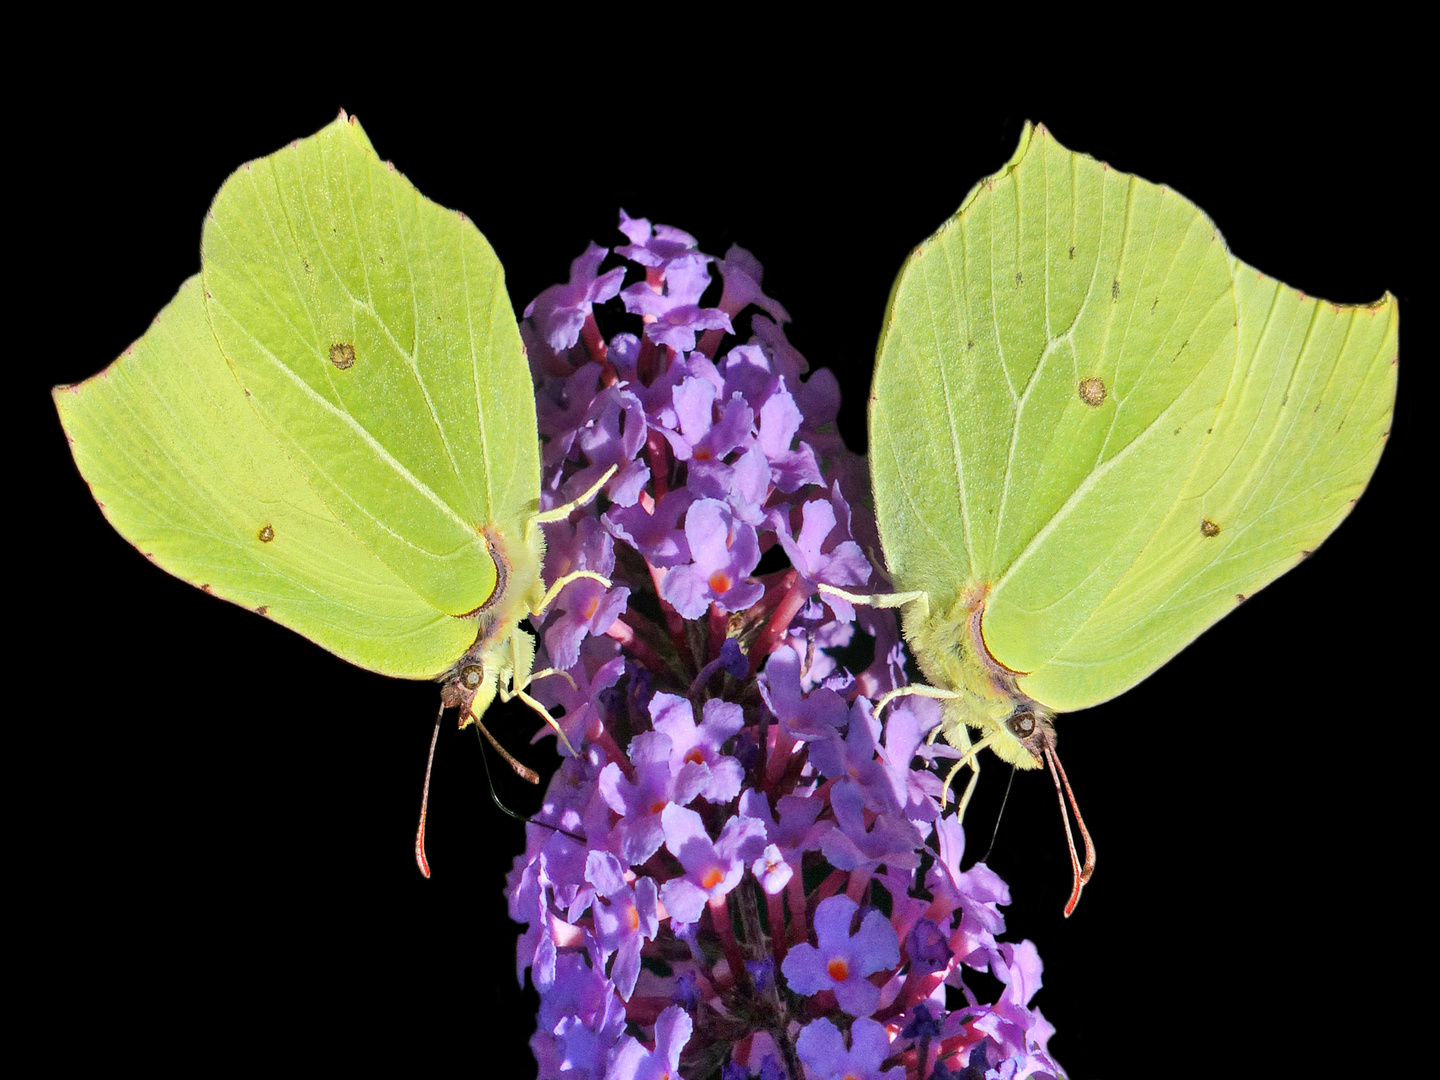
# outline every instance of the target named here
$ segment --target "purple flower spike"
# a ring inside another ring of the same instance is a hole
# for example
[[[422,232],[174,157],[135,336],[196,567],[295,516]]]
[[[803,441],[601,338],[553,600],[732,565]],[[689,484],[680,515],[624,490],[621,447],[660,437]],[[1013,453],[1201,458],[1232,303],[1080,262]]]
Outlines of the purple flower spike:
[[[1048,1052],[1048,1041],[1055,1029],[1039,1011],[1028,1008],[1029,1000],[1040,987],[1042,965],[1034,944],[1027,940],[1017,946],[1008,943],[1000,944],[1001,958],[991,971],[1007,986],[995,1006],[974,1022],[974,1028],[991,1036],[1007,1056],[1006,1066],[1014,1062],[1013,1072],[1008,1070],[1003,1075],[1019,1077],[1056,1077],[1062,1074]]]
[[[624,672],[625,658],[618,655],[619,644],[607,638],[591,638],[584,639],[580,648],[580,662],[568,669],[570,680],[559,677],[548,678],[532,684],[531,692],[548,708],[559,706],[564,707],[564,714],[558,721],[571,745],[578,748],[588,738],[607,710],[602,702],[606,692],[618,682]],[[542,723],[532,741],[554,736],[554,728]],[[548,653],[542,651],[537,657],[536,669],[552,665]],[[569,756],[569,749],[557,740],[557,751],[563,756]]]
[[[505,880],[511,918],[524,927],[516,947],[516,976],[540,992],[539,1026],[532,1043],[542,1080],[681,1080],[678,1066],[724,1080],[1012,1080],[1059,1075],[1045,1047],[1052,1028],[1030,1003],[1041,973],[1033,945],[999,942],[1009,890],[983,863],[961,870],[965,834],[943,806],[940,773],[960,751],[924,741],[942,718],[938,701],[910,696],[879,717],[872,703],[905,683],[909,658],[893,611],[851,606],[821,590],[868,589],[876,578],[864,552],[880,549],[865,459],[847,449],[837,427],[839,384],[828,370],[812,372],[785,335],[789,312],[762,290],[759,260],[735,245],[717,262],[686,232],[621,213],[626,269],[602,273],[607,251],[593,243],[570,266],[570,280],[538,295],[521,320],[542,443],[541,510],[573,501],[613,467],[602,494],[544,526],[546,582],[583,569],[610,581],[571,580],[536,624],[535,671],[554,671],[531,686],[570,742]],[[857,673],[839,665],[854,641],[873,638],[873,659]],[[995,975],[1000,999],[988,1005],[964,982],[978,971]],[[751,340],[723,348],[734,318],[749,321]],[[762,550],[791,565],[755,581]],[[856,905],[868,888],[884,910]]]
[[[571,348],[576,344],[587,317],[591,314],[593,304],[606,301],[619,294],[625,272],[622,266],[597,277],[597,270],[609,251],[591,242],[584,253],[571,262],[569,284],[551,286],[538,295],[525,309],[524,317],[533,320],[538,331],[553,350],[562,351]]]
[[[576,434],[575,443],[589,463],[589,467],[571,474],[562,485],[563,500],[573,499],[583,492],[611,466],[617,466],[618,472],[604,486],[610,500],[621,507],[634,504],[650,478],[648,465],[635,459],[646,439],[646,426],[643,407],[638,396],[615,385],[600,391],[593,399],[587,411],[584,425]],[[551,498],[550,503],[562,501]]]
[[[678,858],[685,869],[685,875],[666,882],[661,886],[660,897],[672,919],[691,924],[698,920],[707,902],[726,896],[740,881],[747,864],[764,841],[764,825],[752,818],[732,818],[726,822],[718,841],[711,841],[698,813],[672,804],[662,814],[667,849]]]
[[[660,1014],[655,1023],[656,1045],[654,1051],[648,1050],[631,1036],[615,1054],[604,1080],[684,1080],[679,1071],[680,1053],[691,1037],[693,1030],[693,1021],[680,1006],[670,1006]]]
[[[885,746],[881,757],[896,803],[904,808],[905,816],[913,821],[934,821],[939,815],[938,799],[943,788],[943,780],[926,769],[913,769],[909,766],[919,752],[924,738],[940,719],[939,711],[935,710],[922,720],[914,708],[915,698],[890,707],[885,723]]]
[[[852,921],[860,905],[842,893],[823,900],[817,907],[813,922],[818,944],[801,943],[793,947],[783,960],[782,969],[791,989],[798,994],[808,996],[823,990],[833,991],[840,1008],[853,1017],[868,1017],[880,1004],[880,990],[866,979],[869,974],[896,967],[899,963],[898,940],[894,928],[879,910],[869,910],[853,938],[850,932]]]
[[[764,525],[767,514],[764,508],[771,487],[771,471],[769,462],[758,448],[752,448],[739,455],[733,464],[712,460],[690,460],[687,489],[698,497],[710,498],[726,502],[735,518],[755,527]]]
[[[585,363],[564,378],[553,380],[549,385],[547,392],[537,395],[536,407],[538,430],[548,438],[542,449],[542,460],[547,468],[558,467],[569,456],[576,437],[585,424],[594,397],[598,389],[602,367],[595,363]]]
[[[685,531],[693,562],[670,570],[661,585],[661,595],[685,619],[699,619],[713,602],[721,611],[731,612],[746,609],[764,594],[764,586],[747,578],[760,559],[758,540],[754,527],[734,519],[728,506],[716,500],[702,499],[692,505],[686,514]]]
[[[762,266],[753,254],[733,243],[724,258],[716,264],[722,276],[724,289],[718,306],[733,318],[745,307],[754,304],[766,312],[777,322],[790,322],[790,317],[782,305],[764,294],[761,288]]]
[[[951,945],[961,962],[982,969],[998,961],[995,938],[1005,930],[1005,921],[997,906],[1010,904],[1008,885],[983,863],[977,863],[966,871],[960,871],[959,864],[964,852],[964,831],[954,814],[939,820],[936,825],[940,854],[926,877],[926,883],[938,902],[953,911],[957,906],[961,911],[960,924],[951,940]]]
[[[831,827],[829,823],[815,824],[817,816],[826,808],[823,798],[786,795],[779,799],[780,818],[777,824],[764,794],[752,788],[748,788],[740,795],[739,812],[742,817],[753,818],[763,823],[768,845],[752,865],[752,871],[767,893],[774,895],[787,883],[799,867],[804,851],[817,849],[821,838]]]
[[[880,1065],[890,1053],[890,1043],[884,1024],[864,1019],[856,1020],[851,1027],[851,1046],[846,1048],[843,1035],[829,1019],[821,1018],[807,1025],[796,1040],[796,1051],[806,1069],[807,1076],[822,1080],[905,1080],[905,1069],[902,1064],[883,1070]]]
[[[745,727],[742,706],[717,699],[709,699],[704,703],[702,724],[695,725],[693,707],[688,699],[671,694],[657,693],[652,700],[650,708],[655,730],[671,738],[671,768],[677,770],[687,763],[703,763],[710,769],[710,781],[700,795],[711,803],[727,803],[739,794],[744,772],[737,760],[721,753],[721,745]]]

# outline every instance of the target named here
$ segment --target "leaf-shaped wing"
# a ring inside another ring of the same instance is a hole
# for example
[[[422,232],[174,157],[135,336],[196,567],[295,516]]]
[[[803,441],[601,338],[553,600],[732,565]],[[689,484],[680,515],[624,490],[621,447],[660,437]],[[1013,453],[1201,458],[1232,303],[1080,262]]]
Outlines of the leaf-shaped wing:
[[[928,592],[932,613],[943,616],[966,590],[988,590],[984,631],[992,653],[1015,670],[1030,670],[1068,641],[1136,558],[1195,462],[1224,394],[1236,351],[1235,307],[1225,246],[1206,217],[1177,194],[1064,149],[1042,127],[1026,133],[1012,163],[974,190],[955,217],[911,255],[896,282],[879,348],[871,410],[871,462],[882,542],[896,588]]]
[[[357,123],[343,116],[321,132],[238,170],[222,188],[206,221],[203,244],[206,303],[217,339],[265,425],[333,513],[415,593],[451,616],[472,612],[490,597],[497,579],[480,528],[494,522],[516,537],[539,500],[539,461],[532,387],[498,259],[483,237],[463,216],[432,203],[375,153]]]
[[[417,678],[439,675],[474,640],[475,624],[443,613],[417,596],[336,519],[257,418],[210,331],[199,275],[188,280],[146,333],[106,370],[78,385],[56,388],[53,395],[77,464],[112,526],[157,565],[217,596],[262,613],[355,664],[389,675]]]

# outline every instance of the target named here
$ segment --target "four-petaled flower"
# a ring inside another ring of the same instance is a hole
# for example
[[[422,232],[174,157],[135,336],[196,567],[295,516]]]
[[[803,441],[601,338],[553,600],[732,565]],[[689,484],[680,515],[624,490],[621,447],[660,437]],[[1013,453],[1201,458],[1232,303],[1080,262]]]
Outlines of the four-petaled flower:
[[[836,895],[821,901],[813,918],[817,944],[800,943],[792,948],[782,964],[782,970],[792,990],[800,995],[811,995],[823,990],[832,990],[841,1009],[854,1017],[869,1017],[880,1004],[880,989],[865,978],[873,973],[897,966],[899,962],[898,938],[888,919],[878,910],[868,910],[852,937],[851,924],[860,906],[846,895]]]

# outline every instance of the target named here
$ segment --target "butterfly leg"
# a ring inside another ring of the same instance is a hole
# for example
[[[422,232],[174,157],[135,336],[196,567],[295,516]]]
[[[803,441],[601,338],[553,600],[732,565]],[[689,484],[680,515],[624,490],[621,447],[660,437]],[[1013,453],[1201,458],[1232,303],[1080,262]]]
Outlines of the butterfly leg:
[[[565,520],[571,512],[591,502],[603,487],[617,472],[618,466],[612,465],[596,482],[579,497],[564,505],[535,515],[530,521],[533,524],[551,523]]]
[[[607,588],[611,587],[612,583],[607,577],[594,572],[581,570],[572,572],[557,579],[547,591],[537,607],[531,611],[531,615],[538,617],[542,615],[564,587],[573,581],[581,579],[591,579],[599,582]]]
[[[503,703],[517,699],[533,710],[538,715],[554,730],[571,754],[578,757],[577,752],[556,719],[552,717],[544,705],[521,688],[514,685],[512,677],[512,685],[508,690],[502,681],[499,687],[499,696]]]
[[[553,676],[559,676],[565,679],[572,689],[579,690],[573,677],[566,671],[551,667],[537,671],[531,672],[522,685],[527,686],[542,678]]]
[[[973,744],[963,724],[953,736],[947,732],[946,739],[962,751],[962,756],[956,760],[946,778],[942,796],[942,802],[947,801],[952,783],[959,770],[967,766],[973,771],[962,796],[957,803],[957,818],[963,821],[966,810],[977,784],[981,766],[978,752],[991,742],[992,738],[988,736]],[[956,737],[964,745],[955,745]]]
[[[543,704],[523,691],[538,675],[532,671],[536,640],[528,633],[518,628],[503,642],[499,643],[493,660],[496,673],[496,690],[503,703],[517,698],[533,710],[549,725],[572,754],[577,753],[557,721],[553,718]],[[542,669],[541,676],[557,673],[554,669]]]
[[[818,592],[824,595],[830,595],[856,605],[878,608],[897,608],[913,602],[926,601],[928,608],[928,594],[922,591],[886,594],[856,594],[820,582],[816,587]]]
[[[918,696],[941,700],[955,699],[961,696],[956,692],[921,684],[913,684],[897,688],[882,696],[876,704],[873,714],[878,717],[892,700],[906,696]],[[938,725],[931,734],[929,741],[933,741],[935,731],[940,730]]]

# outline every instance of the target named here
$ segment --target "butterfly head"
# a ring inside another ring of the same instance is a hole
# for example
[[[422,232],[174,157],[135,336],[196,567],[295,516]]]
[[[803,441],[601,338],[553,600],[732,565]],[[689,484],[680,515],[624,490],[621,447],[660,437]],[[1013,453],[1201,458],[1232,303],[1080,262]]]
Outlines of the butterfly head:
[[[1045,751],[1053,748],[1056,739],[1052,716],[1034,701],[1023,697],[1013,702],[1014,708],[997,727],[992,749],[1001,758],[1023,768],[1038,768],[1043,766]]]

